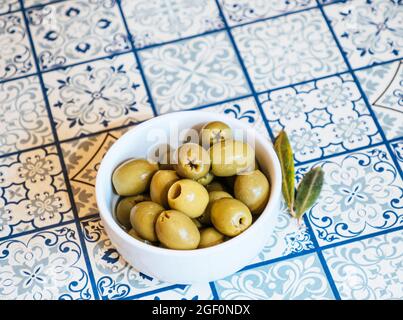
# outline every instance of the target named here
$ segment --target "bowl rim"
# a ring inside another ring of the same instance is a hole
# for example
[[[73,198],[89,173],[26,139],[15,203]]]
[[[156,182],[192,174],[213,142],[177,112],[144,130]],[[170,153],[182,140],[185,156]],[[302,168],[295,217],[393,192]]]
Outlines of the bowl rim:
[[[268,215],[274,209],[276,209],[276,201],[281,195],[282,176],[280,163],[269,138],[262,133],[258,133],[256,129],[244,123],[238,119],[221,114],[204,111],[194,110],[188,111],[182,111],[174,112],[157,116],[142,122],[135,126],[118,138],[106,153],[101,161],[96,177],[95,190],[96,200],[100,216],[103,222],[117,234],[121,238],[132,245],[155,254],[185,257],[190,257],[196,255],[205,254],[207,255],[221,252],[228,247],[233,247],[237,242],[241,242],[263,223],[262,215]],[[142,130],[155,124],[165,119],[168,123],[169,118],[174,118],[185,114],[189,117],[207,116],[211,117],[213,114],[217,121],[238,122],[239,127],[243,130],[252,130],[255,136],[255,140],[259,140],[259,142],[272,162],[274,174],[270,176],[270,196],[265,208],[256,221],[248,228],[240,234],[220,244],[211,247],[186,250],[171,249],[153,246],[138,240],[129,235],[126,231],[121,228],[118,223],[113,217],[113,212],[109,209],[105,199],[102,196],[102,176],[107,174],[106,164],[110,158],[113,158],[114,150],[118,148],[120,141],[124,140],[124,137],[134,135],[136,131]]]

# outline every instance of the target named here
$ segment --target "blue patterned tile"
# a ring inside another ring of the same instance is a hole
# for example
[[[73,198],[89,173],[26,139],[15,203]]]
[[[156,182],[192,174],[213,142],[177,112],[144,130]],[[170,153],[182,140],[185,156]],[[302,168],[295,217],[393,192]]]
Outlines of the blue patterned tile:
[[[289,15],[271,20],[234,28],[232,32],[254,86],[257,91],[262,91],[312,79],[343,71],[347,68],[333,38],[326,25],[320,11],[316,9]]]
[[[137,1],[123,0],[122,5],[123,11],[131,34],[132,34],[134,43],[137,48],[178,39],[203,33],[209,31],[219,29],[225,27],[220,17],[218,9],[214,0],[200,0],[196,1],[190,0],[145,0]]]
[[[401,61],[394,62],[355,72],[367,97],[387,138],[392,139],[400,137],[403,137],[403,118],[401,110],[403,106],[403,62]]]
[[[74,224],[69,225],[35,233],[8,240],[0,241],[0,300],[46,300],[57,299],[68,300],[75,299],[84,300],[93,299],[93,295],[88,274],[84,260],[83,251],[79,243],[77,231]]]
[[[140,52],[141,60],[153,98],[159,113],[166,113],[172,111],[183,110],[248,94],[249,89],[230,42],[225,32],[221,32],[196,38],[145,50]]]
[[[291,216],[284,201],[281,201],[281,211],[279,215],[273,232],[269,238],[267,243],[259,254],[250,264],[253,264],[278,258],[314,249],[314,245],[310,235],[304,222],[302,221],[299,225],[297,220],[291,217]]]
[[[403,139],[391,143],[392,150],[395,156],[399,163],[401,169],[403,170]]]
[[[37,6],[44,5],[57,1],[58,0],[23,0],[25,9],[26,8],[29,8],[33,6]]]
[[[0,124],[0,155],[34,147],[53,142],[53,139],[50,124],[38,78],[35,75],[30,77],[21,79],[0,84]]]
[[[328,17],[341,45],[349,60],[353,68],[356,68],[372,64],[376,62],[391,60],[403,56],[402,48],[403,44],[402,31],[401,27],[403,23],[403,5],[401,1],[395,0],[386,1],[384,0],[350,0],[342,3],[338,3],[324,8],[325,12]]]
[[[10,14],[0,16],[0,46],[1,50],[0,59],[0,80],[5,80],[36,72],[33,56],[24,22],[23,16],[21,12]]]
[[[381,137],[376,126],[354,81],[350,75],[346,74],[312,82],[304,85],[295,86],[263,94],[259,96],[267,119],[272,130],[276,136],[283,128],[288,132],[293,149],[296,162],[301,162],[370,145],[381,141]]]
[[[138,300],[213,300],[213,296],[209,284],[205,283],[206,284],[200,284],[188,286],[181,286],[178,288],[173,289],[160,292],[142,297]]]
[[[131,123],[135,123],[152,117],[153,114],[140,73],[133,55],[129,53],[109,59],[100,60],[93,62],[50,72],[44,75],[44,80],[47,90],[53,116],[56,122],[59,139],[66,139]]]
[[[35,9],[28,10],[29,22],[37,54],[41,68],[44,70],[59,66],[67,65],[91,59],[108,55],[117,52],[130,49],[122,19],[115,1],[104,0],[98,1],[88,1],[78,0],[73,2],[69,1],[64,1],[59,3],[51,4]]]
[[[284,261],[250,270],[240,272],[221,280],[215,282],[216,288],[220,299],[231,300],[247,299],[254,300],[258,300],[269,299],[274,300],[285,299],[289,300],[294,299],[298,300],[307,299],[333,299],[333,295],[319,261],[316,255],[312,254]]]
[[[403,231],[397,231],[388,234],[375,237],[326,250],[323,253],[333,277],[334,281],[342,299],[348,299],[361,300],[365,299],[376,300],[394,299],[399,300],[403,300]]]
[[[333,243],[362,236],[403,225],[403,195],[402,180],[385,147],[381,146],[362,151],[340,156],[315,163],[314,167],[322,167],[325,173],[325,182],[319,200],[307,214],[311,225],[320,245]],[[300,167],[296,170],[297,181],[310,169],[311,165]]]
[[[96,214],[99,212],[96,202],[95,195],[95,183],[97,171],[104,155],[112,145],[126,130],[114,130],[116,131],[96,135],[67,142],[61,144],[64,160],[66,164],[69,179],[78,213],[80,217]]]
[[[25,231],[48,226],[55,225],[61,222],[71,220],[73,217],[71,206],[56,148],[54,147],[47,147],[6,157],[0,158],[0,238],[21,233]]]
[[[296,0],[292,1],[286,0],[273,0],[269,1],[261,0],[219,0],[222,9],[227,21],[228,25],[232,26],[253,21],[264,18],[272,17],[291,12],[316,6],[315,0]]]
[[[92,218],[81,222],[91,265],[94,274],[96,286],[100,296],[103,299],[116,300],[126,298],[151,291],[168,287],[169,285],[142,273],[134,269],[124,260],[113,246],[110,241],[99,218]]]
[[[0,14],[6,13],[18,10],[20,9],[20,5],[18,0],[1,0],[0,3]]]

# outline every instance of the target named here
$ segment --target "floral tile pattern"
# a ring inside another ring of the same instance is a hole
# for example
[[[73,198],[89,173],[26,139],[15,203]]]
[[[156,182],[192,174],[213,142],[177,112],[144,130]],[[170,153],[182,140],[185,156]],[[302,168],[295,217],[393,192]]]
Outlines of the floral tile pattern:
[[[221,104],[203,109],[203,111],[213,112],[217,113],[221,113],[231,117],[231,116],[250,125],[259,132],[268,137],[268,133],[263,120],[261,114],[256,105],[255,101],[253,97],[241,99]]]
[[[355,299],[359,300],[368,299],[390,299],[403,300],[403,294],[402,286],[403,280],[403,231],[397,231],[384,235],[375,237],[324,251],[324,256],[332,273],[334,280],[342,299]]]
[[[9,240],[0,241],[0,300],[12,300],[16,299],[29,300],[48,300],[53,299],[70,300],[74,299],[85,300],[94,298],[84,260],[83,252],[78,240],[77,231],[74,224],[66,225]]]
[[[213,297],[210,286],[207,282],[206,284],[187,286],[178,285],[178,288],[173,289],[164,291],[149,295],[139,298],[139,300],[212,300]]]
[[[133,55],[127,54],[108,59],[97,61],[47,73],[43,75],[54,119],[57,125],[58,136],[61,140],[78,136],[145,120],[153,116],[152,109],[149,103],[143,82]]]
[[[400,140],[392,143],[391,144],[392,150],[395,156],[399,163],[402,170],[403,170],[403,139]]]
[[[22,13],[18,12],[12,14],[8,14],[0,16],[0,45],[1,49],[0,60],[0,81],[25,75],[36,72],[33,57]]]
[[[295,83],[347,70],[342,57],[331,34],[327,31],[327,27],[319,10],[313,9],[305,12],[285,16],[270,20],[235,28],[232,31],[249,74],[256,90],[262,91]]]
[[[118,299],[127,298],[144,292],[151,291],[168,286],[167,284],[135,270],[123,259],[112,245],[104,230],[101,220],[97,217],[82,221],[82,227],[90,257],[93,272],[95,277],[96,287],[102,299],[114,300]]]
[[[11,12],[16,10],[20,9],[20,5],[18,0],[4,0],[0,1],[0,14]]]
[[[370,65],[376,62],[386,61],[403,56],[402,46],[403,46],[402,30],[403,18],[403,5],[400,1],[370,0],[372,1],[360,0],[349,0],[332,5],[324,8],[326,14],[330,20],[333,28],[353,68]]]
[[[312,227],[320,245],[325,245],[389,229],[403,225],[403,183],[398,171],[395,167],[385,147],[381,146],[317,162],[314,166],[321,166],[325,173],[325,182],[319,200],[307,214]],[[296,171],[297,180],[301,180],[301,175],[308,171],[310,166],[301,166]]]
[[[288,260],[250,270],[237,273],[222,280],[215,281],[215,283],[220,299],[235,300],[242,299],[249,300],[255,300],[268,299],[272,300],[285,299],[289,300],[294,299],[300,300],[305,299],[333,299],[333,295],[316,255],[307,255],[299,258]]]
[[[127,50],[130,48],[123,24],[120,18],[119,11],[115,1],[102,0],[100,1],[89,1],[77,0],[75,1],[66,1],[37,8],[28,11],[30,27],[35,44],[36,50],[41,68],[44,70],[59,66],[69,65],[74,63],[112,54],[116,52]]]
[[[219,11],[214,0],[200,0],[196,1],[190,0],[155,0],[151,1],[145,0],[138,1],[122,0],[122,7],[134,43],[137,48],[199,34],[208,31],[223,28],[224,25],[219,15]]]
[[[372,68],[359,71],[356,72],[363,89],[368,98],[371,105],[388,139],[403,137],[403,129],[402,112],[403,102],[402,98],[403,92],[403,64],[401,60],[393,63],[376,66]]]
[[[289,135],[296,161],[300,162],[373,144],[381,141],[381,137],[353,79],[349,74],[316,81],[303,85],[295,86],[263,94],[259,96],[267,119],[271,128],[276,136],[284,128]]]
[[[263,249],[255,259],[250,263],[253,264],[265,261],[271,260],[273,259],[307,251],[315,248],[313,242],[305,224],[303,220],[299,225],[296,220],[292,218],[288,211],[287,207],[284,201],[281,202],[281,212],[278,217],[273,233],[269,238],[267,243]]]
[[[2,158],[0,158],[0,238],[21,233],[21,232],[58,224],[61,222],[73,219],[70,203],[57,152],[55,147],[47,147]]]
[[[33,6],[36,6],[48,4],[54,2],[58,0],[23,0],[25,8],[29,8]]]
[[[158,112],[163,113],[187,109],[248,94],[249,90],[247,84],[228,37],[224,32],[220,32],[202,37],[183,41],[178,43],[165,45],[140,52],[141,60]]]
[[[0,84],[0,124],[0,154],[5,154],[49,143],[53,141],[49,118],[47,113],[38,78],[34,76],[25,78]]]
[[[98,213],[95,196],[95,182],[97,170],[104,155],[114,142],[122,135],[123,131],[119,130],[68,142],[61,145],[74,198],[77,210],[80,217],[96,214]]]
[[[267,1],[263,0],[219,0],[220,3],[228,24],[231,26],[254,21],[258,19],[271,17],[315,6],[317,4],[312,0],[298,0],[294,1],[282,0]]]

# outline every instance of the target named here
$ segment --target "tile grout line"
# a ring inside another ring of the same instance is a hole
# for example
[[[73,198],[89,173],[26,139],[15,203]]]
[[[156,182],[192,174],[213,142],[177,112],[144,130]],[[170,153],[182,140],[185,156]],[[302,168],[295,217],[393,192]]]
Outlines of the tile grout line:
[[[314,245],[316,254],[319,259],[321,265],[333,294],[333,295],[336,300],[340,300],[341,298],[334,280],[326,261],[323,255],[321,247],[318,242],[314,233],[314,231],[312,227],[306,214],[303,217],[304,222],[306,226],[306,230],[307,230],[311,238]]]
[[[36,52],[31,33],[26,10],[25,11],[23,0],[19,0],[26,28],[29,41],[31,47],[35,65],[38,73],[38,77],[47,111],[53,136],[64,178],[69,199],[73,213],[75,225],[76,226],[84,260],[87,270],[89,279],[94,296],[95,299],[99,299],[98,293],[96,290],[95,280],[89,258],[87,249],[82,231],[81,226],[70,183],[68,176],[67,169],[64,160],[62,151],[58,137],[57,130],[53,118],[46,90]]]
[[[272,141],[274,141],[274,135],[269,125],[257,95],[252,82],[247,71],[247,70],[237,46],[230,29],[228,25],[224,14],[218,0],[215,0],[221,18],[225,26],[225,29],[233,48],[239,64],[243,72],[244,77],[248,84],[250,92],[251,92],[257,106],[261,114],[262,119],[265,125],[267,131]]]
[[[121,18],[123,22],[124,26],[128,39],[128,41],[131,47],[131,51],[133,54],[144,85],[149,101],[152,110],[154,115],[154,117],[158,116],[158,113],[152,97],[151,93],[141,62],[130,31],[121,5],[121,0],[116,0],[116,4],[120,13]]]
[[[360,93],[362,98],[364,101],[373,121],[375,124],[389,153],[396,168],[399,173],[401,179],[403,179],[403,174],[398,161],[397,160],[383,130],[373,109],[364,91],[361,86],[361,84],[358,79],[354,72],[346,54],[343,49],[340,43],[332,26],[330,21],[321,5],[318,0],[316,0],[319,8],[323,17],[342,56],[346,65],[347,65],[349,73],[350,73]]]

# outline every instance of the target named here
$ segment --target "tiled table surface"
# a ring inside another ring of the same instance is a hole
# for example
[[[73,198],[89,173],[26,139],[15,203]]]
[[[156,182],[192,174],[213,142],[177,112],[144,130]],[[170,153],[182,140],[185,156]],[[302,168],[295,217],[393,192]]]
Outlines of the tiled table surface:
[[[181,0],[90,0],[86,1],[4,0],[0,2],[0,299],[250,299],[403,299],[403,212],[402,207],[403,107],[403,6],[396,0],[313,1]],[[321,197],[300,226],[283,210],[268,244],[255,260],[238,273],[216,282],[193,286],[163,283],[129,267],[112,246],[99,219],[94,197],[94,183],[97,169],[104,153],[124,131],[140,122],[162,113],[196,108],[231,115],[256,127],[262,134],[272,138],[284,127],[288,132],[295,152],[297,179],[312,166],[322,166],[326,173],[326,183]]]

